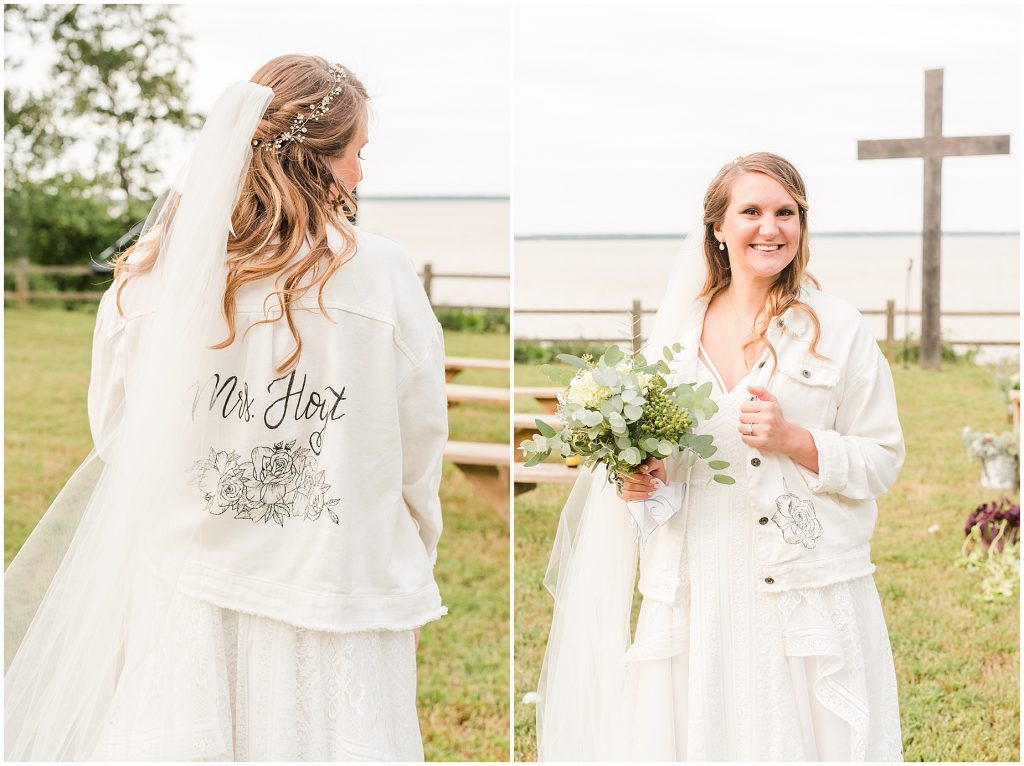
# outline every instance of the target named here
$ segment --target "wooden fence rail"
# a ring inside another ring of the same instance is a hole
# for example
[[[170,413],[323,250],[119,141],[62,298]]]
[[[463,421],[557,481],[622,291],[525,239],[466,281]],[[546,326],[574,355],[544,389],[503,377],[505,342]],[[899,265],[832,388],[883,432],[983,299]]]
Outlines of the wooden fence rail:
[[[103,294],[99,291],[32,291],[30,287],[30,275],[53,275],[80,276],[93,274],[107,279],[109,272],[88,266],[35,265],[26,258],[20,258],[11,266],[4,265],[4,276],[12,276],[14,281],[14,291],[4,291],[4,300],[13,300],[18,308],[26,308],[32,300],[65,300],[98,302]],[[482,274],[447,272],[435,272],[431,263],[427,262],[420,273],[425,291],[430,300],[434,279],[445,279],[508,280],[510,275],[487,273]],[[494,306],[435,304],[433,308],[465,309],[507,311],[508,306]]]
[[[861,314],[868,316],[886,316],[886,331],[885,342],[888,350],[892,350],[897,342],[895,327],[897,316],[920,316],[920,309],[897,309],[894,300],[887,300],[885,309],[860,309]],[[514,310],[515,315],[620,315],[625,312],[621,308],[577,309],[563,309],[531,308]],[[656,314],[656,309],[641,307],[641,301],[637,299],[626,312],[633,330],[631,344],[633,351],[639,350],[645,340],[642,331],[643,316]],[[573,343],[619,343],[623,338],[586,338],[518,337],[517,341],[528,342]],[[981,311],[948,310],[941,313],[941,317],[1008,317],[1019,318],[1021,312],[1012,310]],[[956,345],[977,346],[1020,346],[1020,340],[971,340],[949,339],[944,343]]]

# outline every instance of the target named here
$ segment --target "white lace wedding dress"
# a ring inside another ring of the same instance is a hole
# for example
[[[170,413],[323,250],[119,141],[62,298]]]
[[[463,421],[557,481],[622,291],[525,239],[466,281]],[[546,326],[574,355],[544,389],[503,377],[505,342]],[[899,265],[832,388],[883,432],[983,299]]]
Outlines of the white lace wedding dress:
[[[342,634],[307,630],[278,621],[218,607],[180,595],[173,606],[173,627],[142,672],[121,682],[94,760],[335,761],[423,761],[423,753],[416,711],[416,663],[413,631],[378,631]]]
[[[902,759],[896,680],[890,645],[877,591],[871,576],[821,588],[765,593],[756,590],[755,528],[743,483],[724,485],[708,481],[707,469],[698,464],[692,476],[679,595],[673,606],[646,598],[642,604],[634,644],[627,656],[627,697],[623,708],[632,714],[627,751],[635,760],[792,760],[889,761]],[[739,405],[749,397],[744,379],[728,394],[711,362],[700,360],[698,382],[712,381],[719,412],[700,429],[714,435],[719,457],[739,466],[747,450],[738,433]],[[663,640],[668,634],[685,636],[682,643]]]

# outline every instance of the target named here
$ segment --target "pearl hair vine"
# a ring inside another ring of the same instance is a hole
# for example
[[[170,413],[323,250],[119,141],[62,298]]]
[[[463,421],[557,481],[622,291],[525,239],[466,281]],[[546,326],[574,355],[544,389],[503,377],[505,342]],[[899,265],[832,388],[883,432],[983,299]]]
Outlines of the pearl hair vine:
[[[254,148],[261,147],[276,154],[282,153],[290,142],[303,143],[307,132],[306,125],[310,122],[319,121],[329,110],[335,97],[341,93],[341,85],[348,80],[348,73],[340,64],[329,64],[330,71],[334,77],[335,86],[331,92],[319,101],[308,106],[308,111],[300,112],[293,117],[291,125],[288,130],[271,140],[253,139],[252,144]]]

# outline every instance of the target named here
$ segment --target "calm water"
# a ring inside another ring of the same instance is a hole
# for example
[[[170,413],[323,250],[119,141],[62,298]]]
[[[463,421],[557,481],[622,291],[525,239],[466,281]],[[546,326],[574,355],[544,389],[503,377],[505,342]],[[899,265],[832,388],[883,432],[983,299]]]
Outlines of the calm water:
[[[516,315],[516,336],[523,338],[628,337],[627,313],[633,300],[640,299],[643,309],[656,309],[662,297],[663,284],[681,241],[666,239],[525,239],[515,242],[515,305],[516,309],[593,308],[615,309],[611,315]],[[504,199],[366,199],[360,204],[360,225],[403,243],[420,268],[429,261],[436,273],[509,274],[509,201]],[[862,310],[884,309],[887,299],[895,300],[898,311],[903,308],[909,280],[910,310],[919,309],[921,284],[921,238],[917,236],[873,235],[826,235],[812,238],[811,270],[826,291],[844,298]],[[1020,311],[1020,239],[1018,234],[1000,235],[946,235],[942,242],[942,309]],[[508,280],[438,278],[434,282],[432,298],[435,303],[489,306],[508,306]],[[946,317],[942,323],[943,336],[951,340],[1019,340],[1018,317]],[[1017,347],[986,347],[983,359],[1017,356]],[[885,335],[884,316],[867,318],[879,338]],[[908,323],[897,313],[896,334],[901,338]],[[909,317],[909,330],[920,335],[919,317]],[[644,326],[648,330],[652,319],[648,313]]]
[[[359,226],[384,235],[401,243],[412,256],[419,269],[429,261],[435,273],[509,274],[509,202],[505,199],[409,200],[370,199],[359,202]],[[509,279],[447,279],[438,277],[433,280],[432,299],[435,304],[495,306],[509,307]]]
[[[516,314],[516,336],[521,338],[622,337],[626,332],[626,316],[633,299],[640,299],[643,309],[656,309],[662,297],[663,285],[680,241],[668,239],[644,240],[613,239],[527,240],[516,241],[515,309],[568,308],[618,308],[619,314],[608,316]],[[904,308],[909,274],[910,310],[920,308],[921,280],[921,238],[917,236],[835,236],[812,237],[810,271],[820,280],[823,290],[842,297],[861,309],[885,309],[886,299],[894,299],[898,310]],[[991,310],[1020,311],[1020,249],[1019,234],[1007,235],[946,235],[942,242],[942,310]],[[948,317],[942,320],[943,336],[953,340],[1018,340],[1019,318]],[[1016,356],[1017,347],[990,347],[984,357]],[[868,319],[880,339],[885,337],[885,318],[881,316]],[[920,317],[910,316],[910,331],[920,335]],[[906,324],[901,314],[897,314],[896,335],[901,338]],[[644,328],[649,329],[652,317],[646,314]]]

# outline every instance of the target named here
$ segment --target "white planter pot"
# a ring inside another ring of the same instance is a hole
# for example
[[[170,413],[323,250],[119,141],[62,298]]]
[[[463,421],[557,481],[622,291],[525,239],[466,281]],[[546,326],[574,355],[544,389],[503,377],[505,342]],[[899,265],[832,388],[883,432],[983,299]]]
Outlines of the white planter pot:
[[[983,487],[994,489],[1012,489],[1019,486],[1020,476],[1018,458],[1014,456],[1000,455],[982,459],[981,483]]]

